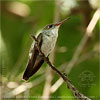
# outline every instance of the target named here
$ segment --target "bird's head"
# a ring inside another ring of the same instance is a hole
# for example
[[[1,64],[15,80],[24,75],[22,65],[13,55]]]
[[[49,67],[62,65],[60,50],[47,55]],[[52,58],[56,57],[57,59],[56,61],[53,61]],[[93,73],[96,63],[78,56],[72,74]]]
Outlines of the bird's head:
[[[43,30],[46,31],[58,31],[59,28],[66,20],[71,19],[69,17],[64,20],[55,24],[50,24],[45,26]]]

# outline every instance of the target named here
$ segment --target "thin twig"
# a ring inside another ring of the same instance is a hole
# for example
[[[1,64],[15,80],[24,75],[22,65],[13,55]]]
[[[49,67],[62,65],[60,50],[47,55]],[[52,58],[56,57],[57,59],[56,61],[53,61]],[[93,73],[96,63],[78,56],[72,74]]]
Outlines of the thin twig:
[[[77,63],[78,64],[82,62],[87,60],[88,59],[93,57],[99,54],[100,53],[92,51],[87,54],[83,55]],[[17,87],[5,95],[7,96],[8,94],[8,97],[13,97],[20,94],[21,93],[25,92],[26,90],[27,92],[28,86],[29,85],[24,84],[26,88],[26,89],[21,90],[23,91],[19,91],[16,95],[14,91],[16,90],[23,85],[23,83]],[[31,81],[32,85],[32,86],[29,87],[32,88],[36,86],[45,80],[45,76],[44,78],[45,75],[41,76],[40,78],[38,78],[32,82]],[[58,80],[57,84],[56,84],[51,88],[50,92],[53,93],[57,88],[57,86],[58,88],[60,84],[58,83],[60,83]],[[65,68],[62,68],[68,64],[65,63],[61,65],[57,68],[61,69],[61,71]],[[62,81],[63,81],[63,80],[61,77]],[[42,71],[42,73],[43,73],[43,72]],[[14,92],[14,93],[13,94],[13,92]]]
[[[90,22],[88,26],[87,27],[86,32],[78,46],[77,49],[76,49],[74,54],[71,60],[68,64],[65,70],[67,71],[64,71],[68,74],[69,74],[71,70],[77,62],[79,59],[79,57],[83,50],[85,45],[87,42],[90,36],[91,37],[93,33],[93,29],[94,30],[96,24],[98,21],[100,17],[100,8],[98,8],[94,14],[93,17]],[[56,84],[57,83],[59,82],[58,88],[57,86],[55,90],[52,89],[54,93],[61,85],[62,85],[63,81],[60,77],[54,84],[51,88],[53,88]]]
[[[28,91],[26,90],[34,87],[35,87],[41,83],[45,80],[45,75],[42,75],[42,76],[34,80],[35,81],[24,83],[26,82],[21,83],[20,85],[9,92],[7,92],[4,96],[4,97],[9,98],[11,98],[20,94],[26,91]],[[27,96],[27,98],[28,98],[28,97]]]
[[[50,100],[51,90],[52,85],[52,81],[54,77],[54,75],[53,70],[49,67],[47,67],[46,72],[46,79],[43,91],[42,100]],[[53,23],[59,22],[60,16],[60,14],[61,10],[60,12],[61,6],[61,0],[55,0],[55,9],[54,14]],[[51,54],[50,53],[50,57],[52,64],[53,64],[55,60],[56,50],[56,45],[55,48]],[[47,66],[48,66],[48,65],[47,64]]]
[[[86,32],[80,43],[77,48],[72,58],[72,60],[71,60],[66,68],[66,73],[69,73],[74,65],[75,65],[78,60],[79,57],[84,48],[84,47],[87,42],[90,36],[91,37],[93,33],[93,30],[96,24],[100,17],[100,8],[98,8],[93,17],[88,26],[86,30]]]
[[[76,63],[79,64],[80,64],[80,63],[85,61],[91,58],[98,56],[100,54],[99,51],[92,51],[88,53],[87,53],[80,57],[80,60]]]
[[[35,46],[37,50],[38,48],[38,50],[41,55],[41,58],[42,56],[44,60],[57,74],[61,77],[62,77],[65,82],[66,82],[67,86],[72,92],[78,100],[92,100],[88,98],[79,92],[74,86],[74,84],[73,86],[70,80],[69,80],[67,75],[65,73],[63,74],[53,65],[51,63],[48,57],[45,57],[44,53],[42,52],[38,45],[38,40],[34,37],[36,36],[32,36],[35,41],[36,39],[35,43],[36,41],[36,46]]]

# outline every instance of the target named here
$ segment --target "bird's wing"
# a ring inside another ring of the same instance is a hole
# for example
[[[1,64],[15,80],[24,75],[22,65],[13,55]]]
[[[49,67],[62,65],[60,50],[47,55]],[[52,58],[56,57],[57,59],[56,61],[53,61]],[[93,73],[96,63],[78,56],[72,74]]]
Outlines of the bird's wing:
[[[44,61],[45,60],[41,60],[43,59],[39,56],[39,54],[38,50],[34,47],[33,47],[30,52],[29,55],[31,55],[29,58],[26,70],[25,71],[23,77],[24,80],[28,80],[29,78],[30,77],[37,72],[39,68],[40,68]],[[40,49],[42,44],[43,38],[42,40],[43,36],[42,33],[40,33],[37,38],[37,39],[39,43]],[[35,45],[36,45],[36,44],[35,43]]]

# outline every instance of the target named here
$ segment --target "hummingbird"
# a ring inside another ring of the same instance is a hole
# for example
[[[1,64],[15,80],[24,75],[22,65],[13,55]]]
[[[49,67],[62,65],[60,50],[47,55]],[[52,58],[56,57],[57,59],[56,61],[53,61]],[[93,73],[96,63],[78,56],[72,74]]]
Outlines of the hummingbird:
[[[65,21],[69,19],[69,17],[64,20],[60,22],[53,24],[46,25],[39,35],[37,37],[38,42],[39,46],[39,47],[44,55],[46,56],[44,57],[48,57],[53,50],[55,46],[58,36],[58,32],[60,25],[64,23]],[[29,57],[26,69],[23,76],[23,79],[27,81],[29,78],[37,72],[44,62],[43,56],[42,58],[41,55],[37,49],[35,47],[36,43],[33,42],[29,53]]]

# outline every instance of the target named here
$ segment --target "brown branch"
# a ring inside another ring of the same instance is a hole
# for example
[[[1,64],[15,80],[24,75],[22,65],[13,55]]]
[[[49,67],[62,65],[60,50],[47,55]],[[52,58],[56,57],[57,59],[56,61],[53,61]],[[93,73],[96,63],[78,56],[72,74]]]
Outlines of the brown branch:
[[[69,80],[67,75],[65,73],[63,74],[53,65],[51,63],[48,57],[45,57],[44,53],[42,52],[38,45],[38,41],[35,37],[35,36],[32,35],[32,36],[36,43],[35,47],[39,52],[41,56],[41,58],[42,56],[44,60],[53,70],[54,71],[61,77],[62,77],[62,79],[66,82],[67,86],[72,92],[77,99],[80,100],[92,100],[88,98],[79,92],[74,86],[74,84],[73,86],[70,80]]]
[[[93,34],[93,29],[94,31],[95,26],[98,21],[100,17],[100,8],[98,8],[94,14],[88,26],[87,27],[85,34],[77,47],[78,48],[74,51],[76,52],[74,53],[72,58],[68,64],[65,70],[67,71],[64,71],[68,74],[69,74],[71,70],[77,62],[79,60],[80,56],[80,55],[84,49],[84,47],[88,40]],[[53,92],[55,91],[62,85],[63,81],[60,77],[56,82],[55,84],[54,82],[53,88],[54,86],[57,82],[59,82],[59,86],[55,88],[57,89],[53,90],[52,88]]]
[[[93,58],[93,57],[98,55],[100,53],[96,51],[92,51],[87,54],[83,55],[77,63],[78,64],[82,62],[87,60],[88,59]],[[13,96],[19,95],[19,94],[24,92],[28,90],[26,89],[30,89],[29,88],[27,84],[25,84],[23,85],[27,88],[25,89],[24,89],[21,91],[17,92],[19,93],[14,94],[16,93],[12,93],[24,84],[23,83],[17,87],[5,95],[9,97],[15,97]],[[32,83],[32,86],[29,87],[32,88],[38,85],[45,80],[45,75],[41,76],[40,78],[38,78],[30,83]],[[60,83],[62,79],[62,83],[63,81],[62,77],[60,81],[60,82],[59,81],[54,85],[52,87],[50,91],[52,94],[57,88],[57,86],[58,88],[60,84],[59,83]],[[61,71],[65,68],[64,66],[68,65],[65,63],[61,65],[58,67]],[[44,73],[44,72],[45,71],[41,72]],[[29,82],[28,81],[28,83],[29,83]],[[55,89],[55,90],[54,91],[54,89]],[[44,96],[45,96],[45,95],[44,94]]]
[[[46,99],[44,100],[50,100],[51,90],[52,85],[52,81],[54,77],[54,75],[53,70],[49,67],[47,67],[46,72],[46,79],[43,91],[42,100]],[[61,0],[55,0],[55,9],[54,14],[53,23],[59,22],[60,14],[61,10],[60,12],[61,8]],[[56,50],[56,46],[55,48],[51,54],[50,57],[52,64],[53,64],[55,60]],[[47,66],[48,66],[48,65],[47,64]]]

